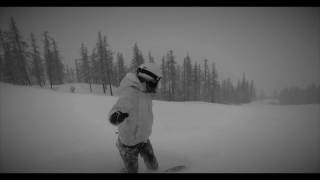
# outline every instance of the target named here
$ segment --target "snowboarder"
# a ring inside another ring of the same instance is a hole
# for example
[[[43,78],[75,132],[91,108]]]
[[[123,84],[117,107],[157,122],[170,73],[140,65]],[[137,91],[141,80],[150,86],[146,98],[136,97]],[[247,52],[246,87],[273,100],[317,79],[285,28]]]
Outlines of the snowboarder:
[[[122,80],[118,89],[119,94],[119,98],[110,111],[108,115],[110,123],[118,127],[118,137],[116,143],[119,152],[125,166],[124,171],[130,173],[138,173],[138,156],[141,155],[147,168],[150,170],[158,170],[158,162],[155,156],[149,137],[152,131],[153,118],[152,105],[152,98],[155,94],[157,90],[158,84],[161,78],[161,74],[160,67],[154,63],[146,63],[139,66],[134,73],[129,72]]]

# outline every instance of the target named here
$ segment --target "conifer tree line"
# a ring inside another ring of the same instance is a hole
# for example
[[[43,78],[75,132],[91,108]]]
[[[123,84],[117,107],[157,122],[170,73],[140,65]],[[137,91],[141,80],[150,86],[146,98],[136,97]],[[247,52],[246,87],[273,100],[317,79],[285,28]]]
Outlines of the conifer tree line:
[[[52,88],[53,85],[60,84],[64,83],[65,74],[64,66],[61,60],[58,48],[57,42],[50,36],[48,32],[44,32],[42,36],[43,42],[43,57],[41,57],[38,42],[37,42],[33,33],[30,34],[30,42],[29,44],[22,36],[16,24],[15,20],[11,16],[9,26],[9,30],[5,31],[0,30],[0,80],[6,82],[14,84],[24,85],[28,85],[30,86],[36,84],[41,87],[47,84]]]
[[[139,65],[145,62],[155,62],[160,65],[163,76],[159,85],[159,92],[156,97],[158,99],[172,101],[200,101],[222,103],[247,103],[256,98],[256,89],[253,81],[248,81],[243,73],[242,79],[235,85],[228,79],[218,80],[218,75],[215,63],[211,62],[207,59],[201,60],[193,60],[188,52],[183,59],[182,64],[177,63],[177,58],[172,49],[163,55],[161,59],[156,59],[149,50],[146,59],[136,42],[132,49],[133,53],[132,58],[127,60],[129,64],[127,67],[123,54],[112,50],[106,36],[98,32],[95,46],[89,50],[83,42],[79,47],[79,56],[74,61],[75,68],[69,67],[63,64],[58,48],[58,44],[52,36],[47,31],[41,34],[41,42],[37,42],[34,34],[31,33],[27,41],[21,35],[13,18],[11,18],[10,23],[9,30],[5,31],[0,30],[0,80],[9,83],[24,85],[38,85],[42,87],[46,85],[52,88],[56,85],[66,83],[87,83],[92,93],[92,84],[99,84],[105,94],[109,91],[113,95],[113,87],[118,87],[123,77],[129,72],[134,72]],[[40,52],[40,45],[44,49]]]
[[[183,59],[183,64],[181,65],[177,63],[173,50],[169,50],[167,54],[161,58],[161,68],[163,76],[160,82],[160,94],[159,99],[162,99],[172,101],[197,101],[212,102],[230,104],[248,103],[256,98],[256,88],[253,81],[249,83],[244,74],[242,80],[239,80],[237,86],[234,86],[230,78],[223,80],[218,80],[218,74],[215,63],[209,64],[208,59],[204,59],[201,64],[199,61],[192,61],[189,52]]]
[[[295,105],[302,104],[320,104],[320,85],[316,86],[313,82],[311,85],[307,86],[304,88],[295,87],[285,88],[281,90],[279,94],[275,93],[274,96],[279,100],[279,104],[287,105],[288,104],[297,104]]]

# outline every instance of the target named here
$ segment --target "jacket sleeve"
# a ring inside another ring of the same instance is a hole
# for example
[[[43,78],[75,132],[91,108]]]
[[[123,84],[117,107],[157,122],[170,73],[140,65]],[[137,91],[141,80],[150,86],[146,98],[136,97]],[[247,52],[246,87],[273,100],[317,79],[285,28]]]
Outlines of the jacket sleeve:
[[[128,95],[126,96],[120,96],[116,103],[113,106],[109,112],[108,117],[109,120],[111,116],[114,112],[119,111],[123,112],[124,113],[128,113],[130,118],[130,114],[131,114],[133,109],[135,105],[134,100],[135,102],[136,97],[132,96],[133,95],[129,96]]]

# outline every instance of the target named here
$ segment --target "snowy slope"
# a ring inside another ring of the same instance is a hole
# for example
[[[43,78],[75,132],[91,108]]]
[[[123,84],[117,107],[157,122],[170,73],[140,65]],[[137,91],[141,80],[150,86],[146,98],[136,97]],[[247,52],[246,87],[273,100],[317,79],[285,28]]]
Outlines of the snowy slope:
[[[224,172],[320,172],[320,105],[282,106],[259,104],[253,104],[238,106],[222,105],[198,102],[190,102],[186,103],[174,102],[154,101],[154,125],[151,140],[161,168],[166,168],[175,165],[184,164],[189,167],[182,172],[208,173]],[[116,128],[109,124],[106,119],[107,113],[118,97],[98,95],[74,94],[30,87],[17,86],[0,83],[0,144],[0,172],[118,172],[122,165],[119,154],[115,146],[116,134]],[[145,167],[139,158],[140,172],[145,172]]]

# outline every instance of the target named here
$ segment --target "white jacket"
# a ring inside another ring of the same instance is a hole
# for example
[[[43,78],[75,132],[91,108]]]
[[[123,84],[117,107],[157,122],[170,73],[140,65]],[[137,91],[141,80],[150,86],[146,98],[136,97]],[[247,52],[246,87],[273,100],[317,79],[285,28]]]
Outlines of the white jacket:
[[[119,110],[124,113],[128,113],[130,115],[122,123],[118,125],[119,137],[123,144],[131,146],[137,144],[141,142],[146,142],[151,134],[152,130],[153,119],[152,106],[152,98],[150,94],[143,92],[143,87],[134,73],[128,73],[122,80],[118,89],[119,98],[110,111],[108,116],[110,117],[113,113]]]

